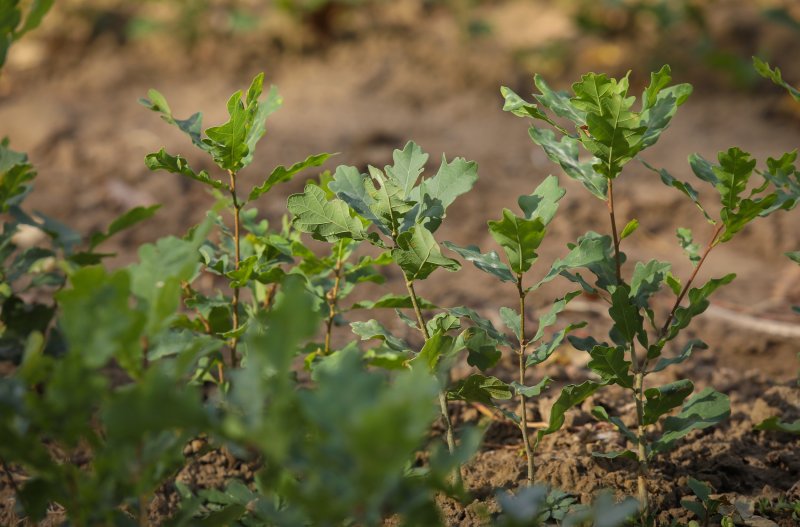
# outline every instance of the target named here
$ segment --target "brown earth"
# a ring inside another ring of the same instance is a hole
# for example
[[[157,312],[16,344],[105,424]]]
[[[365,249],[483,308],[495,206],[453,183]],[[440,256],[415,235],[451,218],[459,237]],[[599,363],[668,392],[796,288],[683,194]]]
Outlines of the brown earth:
[[[480,178],[475,190],[455,203],[440,238],[492,248],[484,222],[499,216],[503,207],[514,208],[517,195],[528,193],[549,173],[557,174],[568,191],[539,259],[545,263],[564,253],[566,244],[588,230],[608,230],[604,204],[588,196],[579,185],[563,176],[527,138],[527,123],[502,111],[498,88],[505,83],[522,95],[531,91],[530,71],[545,71],[555,86],[564,87],[582,71],[603,70],[617,74],[633,67],[632,84],[639,90],[649,79],[645,72],[665,58],[674,61],[676,81],[692,81],[698,86],[657,145],[646,153],[647,161],[685,180],[690,178],[686,156],[695,151],[710,159],[719,151],[737,144],[761,160],[798,147],[800,118],[777,90],[759,83],[757,94],[738,91],[686,55],[692,36],[676,32],[673,49],[644,36],[604,40],[579,34],[572,21],[547,2],[492,2],[477,11],[492,27],[490,36],[469,38],[457,19],[420,1],[407,1],[366,9],[346,20],[348,31],[326,36],[303,33],[299,40],[247,36],[238,41],[202,42],[188,51],[165,37],[123,43],[105,33],[90,41],[57,33],[58,12],[45,22],[40,39],[22,40],[10,54],[6,73],[0,79],[0,136],[11,136],[13,148],[29,152],[41,175],[28,204],[89,234],[131,206],[164,203],[156,218],[108,243],[120,266],[135,259],[135,246],[168,234],[179,234],[201,218],[213,199],[202,190],[168,174],[150,174],[141,160],[161,147],[186,156],[198,168],[212,169],[182,136],[135,102],[151,87],[159,88],[180,118],[203,109],[208,124],[222,122],[226,97],[262,70],[281,89],[285,106],[270,119],[268,133],[245,177],[255,183],[272,165],[292,163],[318,151],[341,152],[327,164],[386,165],[393,150],[412,138],[431,154],[431,170],[441,152],[478,161]],[[700,279],[736,271],[738,280],[715,295],[711,310],[691,330],[711,347],[658,381],[687,376],[700,388],[710,385],[731,396],[732,416],[724,425],[691,435],[675,452],[653,463],[652,489],[664,515],[679,515],[688,475],[710,482],[719,493],[742,498],[782,495],[800,499],[800,441],[781,434],[752,431],[752,425],[772,414],[800,417],[797,387],[798,324],[789,307],[800,304],[800,270],[781,254],[800,247],[796,212],[758,221],[733,241],[715,250],[702,271]],[[579,495],[584,502],[598,489],[611,488],[621,495],[635,492],[634,467],[625,461],[599,461],[589,453],[616,444],[618,435],[595,422],[585,409],[572,413],[563,432],[546,438],[537,453],[537,478]],[[643,226],[624,246],[630,261],[655,258],[675,261],[676,275],[687,276],[691,266],[676,254],[675,227],[692,226],[701,242],[711,233],[699,212],[678,193],[662,186],[649,172],[633,164],[617,185],[620,221],[637,217]],[[524,464],[515,427],[493,420],[479,455],[466,468],[466,483],[478,502],[492,510],[497,488],[514,488],[522,481]],[[800,79],[797,61],[800,37],[788,30],[754,23],[741,2],[721,2],[710,29],[718,40],[752,52],[768,49],[788,79]],[[441,305],[468,305],[495,320],[497,307],[514,303],[514,290],[501,288],[479,272],[466,268],[457,280],[444,273],[420,285],[420,293]],[[212,452],[187,465],[187,480],[198,486],[218,485],[229,475],[247,476],[249,468]],[[563,357],[542,371],[562,382],[583,380],[588,373],[578,352],[564,350]],[[277,189],[258,205],[272,222],[284,214],[285,196],[302,188],[300,179]],[[479,525],[480,506],[448,503],[443,507],[450,525]],[[607,390],[593,400],[630,422],[633,406],[619,393]],[[586,301],[568,314],[601,327],[608,322]],[[561,61],[547,61],[527,52],[556,43],[569,49]],[[545,306],[564,286],[554,285],[532,300],[534,307]],[[460,412],[458,421],[478,422],[481,414],[469,407]],[[163,513],[176,503],[170,491],[154,507]],[[398,292],[403,283],[390,272],[386,287]],[[513,371],[510,362],[501,366],[498,376]],[[542,419],[538,408],[530,407],[533,420]]]

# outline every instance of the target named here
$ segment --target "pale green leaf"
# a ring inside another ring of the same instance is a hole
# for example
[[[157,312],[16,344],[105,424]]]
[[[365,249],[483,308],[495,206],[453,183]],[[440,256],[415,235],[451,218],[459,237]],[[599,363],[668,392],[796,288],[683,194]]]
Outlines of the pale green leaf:
[[[343,200],[335,199],[327,202],[324,190],[315,185],[307,185],[303,193],[289,196],[287,203],[288,210],[294,217],[292,222],[293,226],[300,230],[311,234],[317,239],[324,240],[329,242],[347,238],[362,240],[367,237],[360,220],[351,216],[349,207]]]
[[[254,200],[270,190],[274,185],[291,180],[296,174],[308,168],[315,167],[322,165],[332,154],[323,153],[314,155],[308,157],[303,161],[294,164],[288,168],[281,166],[276,167],[267,178],[262,185],[253,188],[248,197],[248,201]]]
[[[436,268],[443,268],[450,271],[456,271],[461,267],[457,261],[443,256],[437,243],[432,234],[422,226],[418,226],[397,236],[397,247],[392,250],[392,256],[395,261],[404,271],[408,280],[412,281],[426,279]]]
[[[540,218],[531,220],[515,216],[509,209],[503,209],[503,219],[496,221],[488,221],[489,230],[493,238],[504,250],[509,262],[512,271],[518,274],[522,274],[529,270],[538,257],[536,252],[545,235],[545,227]]]

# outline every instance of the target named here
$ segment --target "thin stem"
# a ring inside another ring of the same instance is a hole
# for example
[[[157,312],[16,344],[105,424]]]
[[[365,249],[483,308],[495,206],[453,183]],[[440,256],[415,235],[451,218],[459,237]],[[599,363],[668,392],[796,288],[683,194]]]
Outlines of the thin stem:
[[[233,239],[235,248],[234,261],[234,269],[238,271],[240,267],[240,211],[243,206],[239,203],[236,188],[236,172],[229,170],[230,181],[229,190],[232,197],[234,212],[234,230]],[[232,331],[236,332],[239,327],[239,299],[240,287],[234,287],[231,303],[232,315]],[[237,351],[238,337],[235,336],[231,338],[229,363],[231,367],[236,367],[237,361]]]
[[[526,369],[525,358],[525,352],[527,344],[525,336],[525,300],[526,294],[523,288],[521,274],[517,274],[517,287],[519,298],[519,312],[520,330],[518,355],[519,363],[519,381],[520,385],[524,386]],[[528,433],[528,429],[526,405],[526,397],[523,393],[519,393],[519,398],[521,422],[520,427],[523,439],[527,463],[527,476],[528,484],[533,484],[534,478],[534,460]]]
[[[637,477],[637,493],[641,508],[640,510],[642,525],[646,525],[646,521],[649,515],[649,495],[647,483],[649,472],[647,453],[647,445],[646,426],[644,422],[644,364],[640,364],[636,354],[635,341],[631,340],[630,344],[631,358],[634,369],[634,379],[633,392],[635,401],[637,418],[637,458],[638,462]],[[641,361],[646,362],[646,353]]]
[[[637,435],[638,443],[637,456],[638,462],[637,491],[638,497],[641,507],[641,517],[644,526],[649,515],[649,495],[647,483],[649,475],[649,471],[647,455],[647,448],[646,427],[644,423],[643,384],[644,376],[644,372],[637,372],[634,376],[634,395],[636,403],[637,419]]]
[[[710,252],[718,243],[718,238],[724,228],[724,224],[720,224],[715,230],[711,239],[707,245],[700,259],[676,300],[659,334],[659,338],[662,338],[666,335],[670,325],[673,320],[677,310],[696,277],[700,269]]]
[[[332,288],[326,295],[326,300],[328,304],[329,311],[326,323],[326,330],[324,348],[324,355],[329,355],[331,351],[331,334],[336,312],[338,297],[340,283],[342,275],[343,263],[343,241],[340,239],[338,249],[337,262],[334,269],[334,284]]]
[[[615,256],[616,270],[617,280],[619,284],[622,284],[621,268],[620,243],[616,223],[613,194],[613,179],[608,179],[607,198],[607,206],[610,218]]]
[[[446,430],[446,441],[449,452],[452,456],[455,452],[455,442],[453,428],[448,409],[446,395],[444,390],[440,388],[438,396],[442,420]],[[426,342],[430,339],[430,335],[420,308],[416,293],[414,288],[413,281],[409,279],[408,275],[404,271],[405,284],[413,306],[419,328]],[[459,465],[456,470],[456,484],[462,483],[461,469]]]

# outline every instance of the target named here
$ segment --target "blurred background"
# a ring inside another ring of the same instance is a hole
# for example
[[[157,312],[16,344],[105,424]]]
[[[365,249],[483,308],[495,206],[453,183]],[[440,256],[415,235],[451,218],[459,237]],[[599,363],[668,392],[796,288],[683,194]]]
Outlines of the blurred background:
[[[383,165],[411,138],[429,152],[434,166],[442,152],[478,161],[480,178],[476,191],[456,202],[441,239],[493,246],[484,226],[550,173],[560,173],[528,139],[526,122],[501,111],[500,85],[507,85],[524,96],[533,90],[532,73],[540,73],[554,86],[565,90],[587,70],[623,76],[629,69],[635,94],[648,82],[650,72],[670,63],[675,82],[691,82],[696,89],[658,145],[646,152],[645,159],[683,179],[691,178],[686,158],[692,151],[714,159],[716,152],[737,144],[761,161],[799,146],[800,110],[783,91],[757,76],[750,64],[754,54],[781,68],[787,81],[800,86],[800,1],[787,0],[64,0],[57,2],[40,27],[12,47],[0,83],[0,136],[10,135],[14,149],[28,151],[40,174],[29,204],[88,234],[133,206],[164,203],[156,218],[116,240],[117,264],[130,261],[138,244],[169,234],[179,234],[202,217],[213,199],[196,185],[172,175],[147,171],[143,156],[160,148],[186,156],[195,168],[213,169],[182,135],[135,102],[151,87],[163,92],[178,118],[203,110],[206,127],[225,121],[226,98],[262,70],[284,97],[284,107],[271,118],[254,164],[241,176],[256,185],[275,164],[290,164],[318,151],[341,152],[328,164]],[[735,271],[741,279],[718,295],[719,303],[748,316],[791,319],[788,306],[800,304],[799,269],[781,254],[800,247],[797,215],[779,214],[754,226],[715,252],[701,274],[709,276]],[[653,174],[632,163],[618,189],[620,222],[636,216],[643,226],[626,247],[630,259],[676,259],[675,227],[691,226],[702,244],[710,233],[699,212],[680,193],[664,188]],[[587,230],[608,231],[604,204],[561,175],[568,193],[542,254],[544,262],[565,252],[565,244]],[[788,379],[793,376],[794,345],[782,338],[742,329],[731,346],[740,364],[749,365],[754,352],[770,354],[763,367]],[[476,273],[468,288],[455,286],[446,274],[421,285],[422,293],[445,305],[498,306],[496,285]],[[285,212],[285,196],[302,188],[302,178],[271,193],[258,206],[274,222]],[[705,340],[725,347],[731,323],[712,319]],[[685,277],[689,261],[675,267]]]

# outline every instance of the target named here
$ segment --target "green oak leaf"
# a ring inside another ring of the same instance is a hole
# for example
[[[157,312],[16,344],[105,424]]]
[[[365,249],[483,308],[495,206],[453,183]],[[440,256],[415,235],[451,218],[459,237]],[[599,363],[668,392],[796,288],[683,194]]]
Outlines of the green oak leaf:
[[[775,84],[784,88],[796,102],[800,102],[800,90],[793,87],[783,80],[781,71],[778,67],[773,68],[766,62],[755,56],[752,57],[754,67],[759,74],[763,77],[770,80]]]
[[[522,274],[529,270],[538,257],[536,252],[544,237],[546,231],[541,219],[527,219],[516,216],[509,209],[503,209],[503,217],[500,221],[488,221],[490,234],[503,249],[507,257],[512,271],[518,274]]]
[[[88,242],[91,251],[100,244],[116,234],[130,227],[153,216],[157,210],[162,206],[160,204],[146,207],[142,206],[133,208],[115,219],[109,226],[107,231],[93,234]]]
[[[692,382],[684,379],[662,386],[645,390],[644,421],[644,425],[651,425],[657,423],[661,416],[682,404],[685,399],[693,392],[694,386]]]
[[[324,190],[315,185],[308,184],[303,193],[290,195],[287,202],[287,208],[293,216],[292,225],[299,230],[311,234],[315,239],[324,240],[329,242],[352,237],[355,241],[366,239],[367,235],[360,220],[351,216],[349,207],[344,201],[337,199],[327,201]]]
[[[294,164],[288,168],[281,166],[276,167],[267,178],[262,185],[253,188],[248,197],[248,201],[254,200],[270,190],[274,185],[291,180],[296,174],[308,168],[322,165],[332,154],[324,153],[315,155],[308,157],[303,161]]]
[[[611,299],[612,303],[609,309],[609,314],[614,322],[616,327],[627,342],[632,342],[637,335],[644,333],[644,320],[637,305],[632,302],[630,296],[630,288],[626,285],[620,285],[613,291]]]
[[[512,390],[506,383],[495,377],[478,374],[473,374],[463,380],[456,382],[448,391],[449,398],[471,402],[476,402],[491,406],[495,405],[493,399],[504,400],[512,399]]]
[[[658,452],[665,452],[673,447],[676,441],[684,437],[693,430],[706,428],[720,423],[730,415],[730,402],[727,396],[710,388],[707,388],[689,399],[677,415],[668,417],[664,420],[662,436],[652,444],[651,456]]]
[[[226,184],[218,180],[212,179],[205,170],[197,173],[192,170],[185,158],[178,156],[173,156],[169,154],[162,148],[159,152],[148,154],[145,159],[146,166],[151,170],[165,170],[169,172],[179,174],[207,185],[219,190],[226,188]]]
[[[455,260],[445,257],[431,233],[421,225],[417,225],[410,230],[402,233],[397,238],[397,247],[391,250],[394,261],[404,270],[408,281],[421,280],[426,278],[439,267],[451,271],[457,271],[461,265]]]
[[[556,141],[554,131],[532,127],[529,130],[529,134],[534,143],[542,147],[549,159],[559,165],[569,177],[579,182],[596,197],[603,200],[607,199],[607,181],[604,176],[596,172],[593,166],[598,160],[583,161],[579,159],[579,140],[567,135],[563,136],[560,141]]]
[[[502,281],[509,282],[514,282],[516,279],[507,265],[501,261],[499,255],[494,251],[487,253],[481,253],[479,248],[475,245],[471,245],[464,247],[459,246],[447,241],[442,244],[449,249],[457,253],[466,260],[473,263],[475,267],[487,273],[494,275]]]
[[[558,203],[567,191],[558,185],[558,178],[554,176],[550,175],[538,185],[532,194],[519,197],[518,202],[520,208],[524,213],[526,219],[532,219],[539,218],[546,227],[551,222],[557,211],[558,207]]]
[[[631,362],[625,360],[625,348],[620,346],[595,346],[590,352],[591,359],[588,364],[588,367],[599,375],[605,381],[609,383],[614,383],[624,388],[633,388],[633,377],[630,372]]]
[[[552,406],[548,426],[538,431],[537,434],[536,443],[538,444],[545,435],[551,434],[559,430],[564,424],[566,412],[571,408],[581,403],[587,398],[597,391],[604,384],[591,381],[586,381],[579,385],[568,385],[563,388],[559,396]]]

